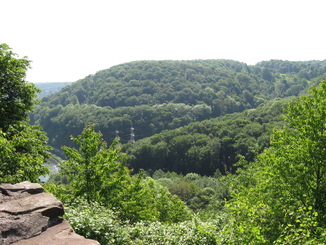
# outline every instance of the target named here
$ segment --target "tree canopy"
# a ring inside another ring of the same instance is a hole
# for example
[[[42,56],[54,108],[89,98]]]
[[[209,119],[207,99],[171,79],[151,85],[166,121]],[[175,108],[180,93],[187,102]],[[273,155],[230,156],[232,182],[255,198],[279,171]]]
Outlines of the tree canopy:
[[[103,70],[79,80],[63,88],[60,92],[44,97],[41,104],[36,107],[31,123],[40,124],[49,135],[51,145],[59,148],[63,145],[71,145],[67,132],[75,132],[79,135],[87,122],[94,122],[103,133],[105,140],[112,141],[115,136],[115,130],[119,131],[122,144],[128,142],[131,124],[135,129],[136,140],[147,137],[167,129],[173,129],[193,122],[254,108],[270,99],[281,98],[298,95],[307,88],[309,82],[302,73],[286,73],[282,74],[270,68],[259,66],[249,66],[243,63],[230,60],[210,60],[168,61],[139,61],[122,64]],[[324,67],[325,63],[320,63],[319,66]]]
[[[38,90],[32,83],[28,83],[25,79],[26,71],[29,66],[30,62],[26,57],[22,58],[17,58],[17,56],[7,44],[0,44],[0,182],[8,182],[13,183],[27,180],[35,182],[39,181],[39,176],[47,174],[50,171],[43,165],[50,156],[49,149],[47,142],[48,139],[39,126],[30,126],[28,123],[28,112],[32,112],[33,106],[37,101],[36,100]]]
[[[148,61],[132,62],[113,67],[82,79],[64,88],[60,92],[44,98],[33,116],[34,122],[44,125],[51,136],[53,145],[60,146],[66,143],[67,134],[80,135],[72,138],[76,148],[71,145],[64,148],[67,154],[66,172],[74,189],[67,216],[81,232],[106,241],[118,241],[122,243],[161,244],[164,240],[176,245],[181,240],[188,244],[325,244],[325,206],[324,121],[326,81],[311,90],[309,95],[298,98],[295,96],[305,94],[307,88],[318,83],[325,74],[325,61],[293,62],[273,60],[252,66],[228,60],[210,61]],[[131,127],[138,137],[135,143],[127,143],[132,133]],[[84,128],[84,124],[90,121],[97,124]],[[136,174],[132,177],[130,168],[134,168]],[[284,108],[285,122],[281,117]],[[105,141],[114,142],[109,147]],[[196,212],[191,219],[189,212]],[[113,138],[121,136],[120,142]]]
[[[301,97],[297,100],[290,103],[285,112],[285,119],[288,123],[284,128],[275,130],[272,136],[271,146],[258,156],[256,160],[238,171],[238,176],[233,177],[233,184],[232,199],[229,204],[235,215],[239,242],[246,243],[253,240],[266,243],[289,244],[325,244],[325,200],[326,196],[325,187],[325,127],[326,81],[323,81],[318,88],[311,88],[310,95]]]
[[[255,109],[247,110],[241,113],[237,113],[199,122],[194,122],[185,126],[172,130],[164,131],[158,134],[137,141],[133,144],[128,143],[123,146],[123,151],[127,152],[127,159],[128,165],[136,170],[141,168],[151,172],[160,169],[167,171],[172,171],[185,174],[193,172],[203,175],[213,175],[217,168],[223,174],[230,173],[234,173],[236,169],[234,165],[239,159],[238,155],[244,155],[247,161],[252,161],[255,155],[261,152],[265,148],[269,146],[269,139],[273,128],[280,127],[284,124],[280,115],[291,98],[279,100],[274,100]]]
[[[17,56],[11,49],[8,45],[4,44],[0,44],[0,128],[6,131],[10,125],[18,122],[24,120],[28,119],[27,112],[31,112],[36,101],[36,92],[40,92],[32,83],[28,83],[25,79],[26,74],[26,70],[29,68],[30,62],[26,57],[22,58],[17,58]]]
[[[79,135],[88,122],[96,123],[96,130],[101,130],[105,141],[110,142],[118,136],[122,144],[129,143],[132,133],[136,142],[140,141],[136,148],[128,151],[134,158],[128,160],[128,164],[136,169],[143,167],[154,171],[159,168],[172,171],[183,172],[191,166],[190,172],[197,171],[202,174],[212,174],[217,167],[223,173],[236,170],[233,165],[237,160],[237,154],[244,154],[248,157],[253,155],[251,151],[258,145],[259,150],[268,145],[268,134],[270,127],[265,128],[265,121],[277,119],[277,115],[269,116],[263,111],[270,112],[269,106],[279,105],[278,100],[297,96],[306,92],[307,88],[318,81],[326,66],[326,61],[302,62],[272,61],[259,63],[253,66],[230,60],[208,60],[168,61],[136,61],[115,66],[88,76],[65,87],[59,92],[43,98],[41,104],[36,106],[31,122],[42,126],[50,138],[50,145],[59,148],[64,145],[74,146],[74,142],[69,140],[69,135]],[[256,117],[249,120],[244,113],[239,120],[222,116],[247,110],[249,115],[255,115],[254,109],[266,106]],[[164,139],[158,144],[151,139],[139,140],[162,133],[174,135],[172,140]],[[204,122],[196,124],[196,130],[181,129],[183,136],[174,130],[198,122]],[[187,134],[198,132],[198,139]],[[223,117],[224,123],[212,118]],[[292,69],[284,69],[290,64]],[[174,147],[180,151],[173,153]],[[162,156],[159,160],[153,156]],[[163,132],[171,129],[171,133]],[[213,119],[208,123],[203,121]],[[206,126],[209,130],[201,129]]]
[[[95,132],[93,124],[89,124],[77,138],[71,138],[76,142],[79,147],[78,149],[67,147],[62,148],[67,156],[68,160],[64,162],[61,166],[63,173],[67,175],[73,188],[73,196],[77,198],[85,197],[88,203],[98,202],[109,208],[116,208],[120,213],[120,218],[134,222],[142,220],[177,222],[189,218],[190,213],[188,209],[179,198],[170,194],[167,189],[157,184],[151,178],[146,178],[141,171],[137,176],[131,176],[131,170],[126,167],[125,156],[120,150],[118,138],[109,146],[103,141],[101,132]]]

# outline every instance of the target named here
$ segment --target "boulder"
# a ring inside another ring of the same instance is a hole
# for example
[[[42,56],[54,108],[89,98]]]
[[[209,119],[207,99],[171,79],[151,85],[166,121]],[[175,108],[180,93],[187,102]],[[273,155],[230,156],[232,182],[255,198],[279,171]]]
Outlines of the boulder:
[[[62,219],[61,218],[56,225],[50,227],[43,232],[39,235],[29,239],[25,240],[21,240],[11,244],[14,245],[44,245],[42,244],[51,245],[57,245],[61,244],[70,245],[98,245],[99,243],[93,240],[90,240],[83,237],[75,233],[70,225],[66,220]]]
[[[30,183],[29,181],[25,181],[17,184],[11,185],[13,184],[1,184],[0,187],[0,191],[6,192],[9,195],[13,195],[16,193],[21,194],[19,193],[26,192],[32,194],[42,193],[43,192],[43,188],[40,184],[36,183]]]
[[[69,223],[65,220],[59,217],[64,214],[63,204],[50,193],[45,193],[41,185],[36,183],[24,182],[13,185],[9,184],[0,184],[0,230],[1,234],[0,239],[0,244],[6,245],[13,244],[22,244],[26,245],[31,244],[35,245],[40,244],[52,245],[57,244],[69,244],[94,245],[99,243],[93,240],[87,239],[75,233]]]

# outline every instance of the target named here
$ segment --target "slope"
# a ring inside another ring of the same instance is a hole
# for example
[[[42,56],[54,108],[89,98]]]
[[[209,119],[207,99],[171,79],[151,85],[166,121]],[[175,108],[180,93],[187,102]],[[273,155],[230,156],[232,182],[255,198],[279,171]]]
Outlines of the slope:
[[[32,123],[41,125],[48,134],[52,146],[59,148],[63,145],[72,145],[68,135],[79,135],[87,122],[94,122],[104,135],[105,140],[110,141],[118,135],[123,143],[129,142],[131,132],[130,128],[134,128],[135,140],[153,135],[167,129],[174,129],[193,122],[254,108],[270,99],[296,96],[308,86],[309,82],[304,75],[304,70],[297,73],[292,72],[283,74],[263,66],[250,66],[233,60],[194,60],[190,61],[136,61],[115,66],[88,76],[63,88],[60,92],[44,97],[41,104],[35,107],[35,112],[32,118]]]

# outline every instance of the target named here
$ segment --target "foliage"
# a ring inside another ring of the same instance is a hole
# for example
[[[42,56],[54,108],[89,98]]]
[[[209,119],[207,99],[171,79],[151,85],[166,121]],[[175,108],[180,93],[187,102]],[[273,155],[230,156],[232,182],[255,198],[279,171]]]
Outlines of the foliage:
[[[302,204],[307,207],[310,205],[324,218],[326,217],[325,205],[326,197],[326,167],[325,163],[326,155],[325,148],[326,136],[325,132],[326,100],[326,81],[322,81],[318,88],[312,88],[310,92],[311,96],[300,97],[299,101],[294,101],[287,110],[285,118],[290,128],[282,131],[278,131],[274,134],[273,145],[278,151],[275,156],[276,159],[275,164],[283,181],[287,181],[292,195],[296,197],[301,196],[300,200]],[[285,150],[287,154],[281,154]],[[289,147],[289,141],[291,144]]]
[[[39,126],[30,126],[27,122],[28,117],[27,112],[31,112],[37,96],[36,94],[37,90],[34,85],[25,81],[26,70],[29,66],[30,61],[26,58],[18,59],[7,44],[0,44],[0,182],[16,183],[22,181],[28,180],[32,182],[39,182],[39,176],[45,175],[50,171],[43,165],[50,156],[49,149],[51,148],[46,145],[48,139]]]
[[[96,240],[102,245],[109,244],[129,244],[129,235],[127,231],[119,220],[117,215],[113,210],[106,207],[96,202],[88,202],[82,198],[78,198],[71,202],[65,206],[65,217],[73,227],[75,232],[88,238]]]
[[[0,116],[0,128],[5,132],[8,130],[9,126],[15,124],[28,118],[26,112],[31,112],[36,101],[36,94],[39,90],[32,84],[25,81],[26,71],[29,67],[30,61],[25,57],[20,59],[15,57],[17,56],[11,49],[7,44],[0,44]]]
[[[277,113],[284,102],[280,102],[280,98],[289,98],[304,93],[309,85],[314,83],[314,79],[322,74],[326,62],[292,62],[290,66],[297,67],[285,72],[283,67],[287,66],[288,62],[280,62],[260,63],[255,66],[249,66],[243,63],[227,60],[194,60],[192,61],[139,61],[122,64],[86,77],[64,88],[59,92],[43,98],[42,103],[35,108],[36,112],[32,117],[33,123],[41,125],[48,134],[52,146],[60,148],[62,145],[75,146],[74,142],[68,140],[70,134],[77,135],[81,133],[86,123],[91,122],[96,123],[96,130],[103,132],[104,141],[111,142],[119,135],[121,144],[130,141],[130,128],[134,128],[135,140],[140,142],[135,145],[129,144],[122,150],[128,152],[128,166],[137,170],[141,168],[151,172],[160,169],[182,173],[196,172],[202,175],[211,175],[217,168],[223,174],[236,172],[234,165],[238,160],[237,154],[245,155],[248,161],[252,161],[255,154],[260,152],[269,145],[269,137],[271,130],[280,120]],[[220,120],[215,118],[235,112],[243,112],[243,114],[227,115]],[[235,120],[239,116],[241,121]],[[208,123],[205,119],[212,119]],[[311,72],[315,69],[319,72]]]
[[[295,61],[297,62],[291,61],[275,60],[271,60],[269,61],[264,61],[257,63],[257,66],[262,67],[268,68],[270,69],[284,74],[289,73],[298,73],[300,78],[312,79],[313,78],[317,77],[326,73],[326,60],[320,61],[315,60],[309,61]]]
[[[192,61],[145,61],[126,63],[97,73],[80,80],[64,88],[60,92],[44,98],[33,117],[33,122],[44,125],[51,138],[51,144],[59,146],[67,143],[67,134],[80,134],[86,122],[93,121],[104,134],[94,133],[95,126],[87,127],[80,136],[74,139],[75,145],[80,145],[79,150],[65,147],[68,156],[67,169],[74,188],[74,202],[69,201],[67,189],[58,190],[56,195],[61,195],[68,205],[67,215],[76,229],[86,236],[100,240],[104,244],[300,244],[325,244],[325,171],[324,157],[325,100],[326,82],[311,90],[309,95],[287,104],[295,96],[305,93],[305,89],[316,82],[326,71],[325,61],[293,62],[273,60],[259,63],[255,66],[227,60]],[[130,139],[130,127],[134,127],[137,141],[120,146],[114,139],[116,129],[124,144]],[[286,126],[279,116],[283,108],[286,108]],[[192,221],[189,208],[198,214]],[[133,176],[127,166],[135,169],[137,174]],[[114,142],[109,148],[103,140]],[[237,175],[220,176],[236,171]],[[271,129],[275,130],[270,141]],[[125,159],[122,151],[128,154]],[[54,187],[50,183],[48,189]]]
[[[68,185],[70,181],[68,180],[68,176],[60,173],[50,173],[49,178],[47,182],[48,183],[53,183],[61,185],[61,184],[66,185]]]
[[[288,73],[282,74],[269,68],[258,66],[249,66],[243,63],[229,60],[193,60],[191,61],[139,61],[122,64],[86,77],[64,88],[59,92],[43,98],[41,104],[35,108],[35,113],[32,119],[33,123],[41,125],[50,137],[52,146],[59,148],[63,145],[72,145],[68,138],[69,133],[80,134],[85,124],[91,122],[95,123],[102,132],[106,141],[111,142],[115,137],[115,131],[118,129],[122,144],[130,140],[130,128],[132,124],[135,129],[136,140],[141,139],[161,132],[167,129],[174,129],[192,122],[200,121],[247,109],[252,109],[271,99],[298,95],[307,88],[309,81],[300,75],[301,70],[297,73]],[[311,72],[309,79],[315,78]],[[323,66],[317,63],[313,66]]]
[[[187,181],[181,180],[181,181],[174,183],[169,187],[169,191],[173,194],[177,195],[178,196],[184,201],[186,201],[190,199],[195,196],[198,191],[199,193],[200,188],[196,185],[192,183]]]
[[[72,201],[72,200],[76,200],[74,198],[73,191],[72,187],[69,185],[57,184],[49,182],[45,182],[47,183],[42,183],[42,187],[43,187],[45,192],[53,194],[56,198],[66,204]]]
[[[280,114],[290,99],[285,99],[272,101],[255,109],[248,110],[241,113],[235,113],[231,115],[226,115],[218,118],[192,123],[188,125],[174,130],[164,131],[151,137],[140,140],[133,144],[124,145],[123,150],[128,154],[127,161],[129,166],[135,169],[143,168],[147,171],[154,171],[160,169],[167,171],[172,171],[185,174],[190,173],[196,173],[203,175],[212,176],[217,169],[223,174],[230,172],[234,173],[236,169],[234,165],[238,160],[238,155],[244,155],[248,161],[252,161],[255,155],[260,152],[265,148],[269,146],[269,137],[272,131],[273,127],[279,127],[283,124]]]
[[[217,210],[221,210],[225,199],[229,198],[228,191],[229,186],[226,182],[222,180],[220,173],[212,177],[206,176],[202,176],[198,174],[194,173],[189,173],[185,176],[178,174],[174,172],[165,172],[159,169],[154,172],[152,176],[157,183],[168,188],[171,193],[176,195],[186,203],[188,207],[197,213],[200,213],[201,217],[212,216]]]
[[[157,222],[147,223],[143,222],[135,224],[135,226],[131,227],[132,236],[133,244],[182,244],[199,244],[212,245],[217,244],[216,239],[217,241],[218,233],[214,225],[208,222],[200,222],[195,218],[191,221],[168,225]]]
[[[39,182],[39,176],[43,176],[50,172],[49,170],[44,164],[51,154],[47,151],[51,148],[46,146],[47,138],[38,126],[31,126],[26,122],[21,122],[18,124],[9,126],[6,132],[3,132],[0,128],[0,183],[16,183],[27,180],[33,182]]]
[[[300,208],[296,211],[290,214],[295,222],[285,225],[282,233],[279,238],[275,241],[275,245],[276,244],[325,244],[326,242],[325,234],[326,236],[326,231],[324,227],[319,227],[317,219],[318,217],[318,213],[314,211],[311,206],[305,207]]]
[[[94,131],[94,125],[89,124],[77,138],[72,137],[75,143],[79,145],[79,149],[64,147],[63,148],[68,160],[61,166],[65,173],[68,177],[70,181],[70,185],[74,188],[77,196],[85,195],[88,201],[105,201],[109,198],[112,202],[116,197],[116,193],[113,192],[123,187],[124,183],[129,181],[129,170],[124,165],[123,160],[123,156],[118,145],[118,140],[115,140],[109,148],[104,140],[102,140],[102,134]]]
[[[65,217],[70,223],[77,233],[86,237],[97,240],[102,244],[180,244],[181,241],[187,244],[225,244],[231,240],[232,234],[231,230],[232,226],[228,217],[228,213],[224,211],[212,210],[211,215],[204,220],[198,216],[184,216],[184,212],[178,211],[184,208],[181,201],[169,193],[166,188],[156,184],[153,179],[148,177],[144,181],[144,193],[150,191],[149,195],[140,197],[143,201],[142,205],[146,206],[149,213],[151,209],[156,209],[161,217],[160,219],[140,220],[133,222],[124,220],[121,209],[109,206],[93,201],[89,202],[83,197],[73,197],[71,192],[61,185],[56,185],[52,183],[44,183],[43,185],[46,191],[53,193],[56,197],[63,201],[65,205]],[[194,179],[195,174],[191,174],[183,179],[187,180],[198,181],[203,177],[202,186],[207,184],[206,177],[197,175]],[[174,173],[164,173],[165,177],[176,178],[181,176]],[[155,189],[155,192],[151,191],[151,187]],[[130,194],[127,198],[134,197]]]
[[[326,89],[326,82],[322,81],[318,88],[314,88],[310,91],[311,95],[302,97],[298,100],[289,104],[285,117],[288,125],[282,129],[276,130],[272,136],[271,147],[257,157],[256,161],[239,171],[239,175],[233,179],[232,199],[229,203],[236,221],[236,228],[239,241],[246,243],[253,241],[268,243],[275,241],[295,244],[299,241],[306,244],[318,244],[325,229],[325,180],[324,131],[325,119],[324,115],[326,99],[325,93]]]
[[[119,218],[133,222],[141,220],[157,220],[167,222],[177,222],[190,218],[190,212],[180,199],[168,192],[167,189],[157,184],[151,178],[145,178],[142,172],[135,176],[131,176],[131,171],[126,167],[118,143],[116,139],[108,148],[105,141],[102,140],[102,133],[94,131],[94,124],[89,124],[84,130],[81,135],[73,139],[80,146],[78,150],[73,148],[63,147],[68,159],[63,166],[63,173],[67,175],[70,181],[70,185],[74,188],[74,195],[77,197],[85,197],[88,202],[99,202],[110,208],[116,208],[119,213]]]
[[[66,205],[66,212],[65,217],[70,223],[76,232],[88,238],[95,239],[104,245],[109,244],[178,244],[182,243],[187,244],[204,244],[211,245],[223,243],[229,238],[224,236],[225,227],[227,227],[229,222],[222,213],[217,220],[201,221],[196,215],[190,220],[177,223],[167,223],[155,221],[154,222],[142,221],[136,223],[122,222],[114,209],[110,209],[96,202],[88,203],[85,199],[79,198]]]

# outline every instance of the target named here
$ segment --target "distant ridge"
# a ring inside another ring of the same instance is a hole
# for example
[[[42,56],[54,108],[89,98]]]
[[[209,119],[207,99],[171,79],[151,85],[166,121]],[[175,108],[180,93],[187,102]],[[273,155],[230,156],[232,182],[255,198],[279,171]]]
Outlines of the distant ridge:
[[[59,91],[64,87],[72,83],[70,82],[45,82],[43,83],[35,83],[35,86],[40,89],[43,91],[37,95],[40,97],[38,98],[42,98],[49,95]]]

